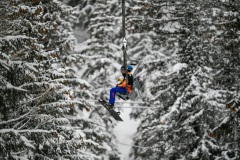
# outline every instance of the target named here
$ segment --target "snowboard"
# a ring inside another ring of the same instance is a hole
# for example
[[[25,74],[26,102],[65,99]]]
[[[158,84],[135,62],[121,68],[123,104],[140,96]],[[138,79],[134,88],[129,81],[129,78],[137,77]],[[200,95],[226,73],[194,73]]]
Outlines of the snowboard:
[[[110,109],[108,105],[107,106],[108,103],[104,100],[100,99],[97,101],[99,101],[101,105],[105,107],[110,113],[115,120],[119,121],[123,121],[120,116],[119,117],[120,112],[116,112],[114,109]]]

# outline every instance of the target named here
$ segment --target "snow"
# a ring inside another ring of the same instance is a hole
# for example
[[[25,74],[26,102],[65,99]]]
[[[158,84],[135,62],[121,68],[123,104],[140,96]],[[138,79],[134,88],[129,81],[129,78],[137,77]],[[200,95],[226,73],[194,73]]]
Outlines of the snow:
[[[188,65],[185,63],[177,63],[173,65],[174,64],[168,63],[167,66],[168,70],[165,74],[165,76],[172,75],[170,74],[177,73],[184,68],[186,68]],[[160,76],[161,75],[155,75],[156,78]]]
[[[120,115],[124,122],[119,122],[115,128],[114,131],[117,137],[119,150],[122,153],[121,158],[124,160],[128,160],[130,159],[129,155],[132,144],[132,141],[134,133],[137,131],[137,128],[139,124],[139,122],[134,120],[131,120],[129,115],[130,115],[132,109],[130,108],[126,108],[124,107],[129,107],[129,104],[118,103],[117,102],[116,107],[120,107],[122,106],[125,108],[120,110],[121,111],[121,115]]]
[[[107,151],[111,152],[112,150],[112,149],[106,142],[102,142],[104,143],[102,144],[105,149],[107,149]]]
[[[0,125],[9,123],[20,120],[21,119],[25,117],[30,114],[33,110],[34,109],[36,108],[34,108],[27,113],[17,118],[6,121],[2,121],[1,120]],[[0,133],[2,131],[1,129]]]
[[[87,136],[80,130],[75,130],[74,134],[73,135],[75,139],[78,139],[80,137],[85,138]]]
[[[30,142],[25,136],[20,136],[21,139],[27,147],[29,147],[35,149],[35,147],[31,144],[31,140]]]
[[[169,112],[170,113],[167,113],[163,116],[160,118],[160,121],[164,123],[168,123],[167,122],[173,114],[178,113],[179,113],[179,110],[178,109],[181,103],[180,104],[181,98],[182,97],[179,97],[171,108]]]
[[[6,36],[2,38],[0,38],[0,40],[6,40],[7,41],[12,40],[25,39],[32,39],[33,40],[37,38],[33,38],[23,35],[17,35],[15,36]]]
[[[213,31],[217,31],[217,30],[216,26],[210,26],[210,30]]]
[[[22,130],[8,129],[2,129],[1,128],[0,133],[4,133],[11,132],[15,133],[15,134],[28,132],[31,133],[53,133],[51,131],[39,129],[26,130]]]
[[[174,67],[173,65],[171,69],[172,71],[173,72],[178,72],[182,69],[187,67],[187,64],[185,63],[179,63],[175,64]]]

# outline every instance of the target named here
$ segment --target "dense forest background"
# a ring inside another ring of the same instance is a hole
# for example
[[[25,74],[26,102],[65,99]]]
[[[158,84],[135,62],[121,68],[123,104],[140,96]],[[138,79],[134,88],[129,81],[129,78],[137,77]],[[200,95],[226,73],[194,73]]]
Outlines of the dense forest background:
[[[100,97],[108,99],[109,88],[116,86],[117,78],[122,75],[119,70],[123,62],[122,53],[121,2],[117,0],[0,0],[0,6],[0,113],[0,159],[83,159],[105,159],[116,160],[121,159],[116,136],[112,131],[117,123],[99,104],[91,102]],[[167,2],[155,0],[126,0],[126,38],[128,42],[127,54],[133,59],[142,60],[142,68],[148,70],[142,80],[145,84],[144,91],[144,98],[134,101],[141,102],[141,107],[135,103],[136,107],[132,110],[131,117],[140,121],[135,135],[130,153],[130,158],[136,160],[156,159],[169,160],[235,160],[240,159],[240,139],[239,112],[240,100],[239,96],[240,60],[240,4],[234,1],[202,0],[183,2]]]

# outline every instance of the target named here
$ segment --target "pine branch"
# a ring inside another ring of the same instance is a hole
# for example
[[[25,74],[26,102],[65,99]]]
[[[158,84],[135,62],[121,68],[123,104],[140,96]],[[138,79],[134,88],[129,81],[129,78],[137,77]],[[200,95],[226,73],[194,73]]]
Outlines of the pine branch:
[[[6,121],[4,121],[0,122],[0,125],[3,125],[9,123],[15,122],[24,118],[34,111],[36,111],[37,108],[35,107],[33,108],[27,113],[17,118]]]

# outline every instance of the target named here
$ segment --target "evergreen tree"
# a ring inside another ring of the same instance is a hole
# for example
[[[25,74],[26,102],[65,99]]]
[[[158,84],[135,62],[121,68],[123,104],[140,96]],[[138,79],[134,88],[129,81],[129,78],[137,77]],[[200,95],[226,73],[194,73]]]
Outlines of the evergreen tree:
[[[223,90],[224,86],[215,85],[214,79],[215,75],[220,70],[215,70],[216,60],[217,54],[223,54],[224,50],[221,50],[221,46],[218,40],[226,38],[218,33],[229,31],[224,26],[222,30],[217,29],[216,24],[222,24],[221,16],[216,16],[215,9],[225,13],[231,12],[221,5],[218,6],[214,4],[202,3],[188,3],[186,6],[179,2],[174,9],[170,8],[165,8],[163,12],[172,15],[175,9],[178,9],[178,14],[174,14],[171,19],[167,18],[164,20],[168,22],[175,19],[181,27],[178,36],[174,33],[175,39],[170,34],[163,43],[170,42],[166,46],[172,46],[169,44],[178,44],[174,50],[165,46],[166,51],[173,55],[172,57],[163,59],[149,63],[150,78],[153,85],[150,89],[153,96],[152,101],[160,108],[148,109],[142,111],[144,116],[138,129],[135,139],[135,145],[141,148],[133,147],[132,154],[135,159],[156,159],[160,157],[163,159],[212,159],[231,158],[232,154],[232,148],[227,146],[232,139],[226,141],[228,144],[223,146],[223,142],[212,138],[214,134],[210,131],[222,121],[221,117],[227,116],[224,107],[224,101],[229,91]],[[154,15],[156,12],[153,5],[145,14]],[[166,5],[159,3],[157,6],[165,7]],[[236,26],[235,21],[231,25]],[[237,12],[232,15],[238,15]],[[179,15],[186,18],[178,17]]]
[[[1,1],[1,36],[0,43],[1,61],[0,65],[1,75],[0,81],[1,89],[1,98],[0,107],[1,113],[0,132],[1,136],[0,149],[0,155],[1,159],[19,159],[23,158],[32,159],[59,159],[63,158],[74,159],[104,159],[100,157],[89,150],[107,150],[103,146],[97,143],[93,137],[87,136],[88,132],[98,124],[92,121],[87,119],[89,117],[74,118],[69,113],[69,109],[75,107],[81,114],[85,110],[89,110],[92,106],[74,95],[77,90],[80,92],[78,96],[91,95],[88,89],[90,85],[85,81],[80,80],[76,75],[75,70],[71,69],[72,65],[70,61],[73,56],[70,56],[75,43],[75,39],[72,34],[71,23],[73,17],[71,13],[72,9],[64,5],[58,1],[43,1],[39,0],[27,1]]]
[[[217,52],[214,57],[214,75],[213,84],[219,88],[219,85],[226,93],[225,100],[227,111],[212,131],[211,136],[219,142],[223,149],[222,153],[222,157],[239,159],[239,125],[239,88],[239,60],[238,62],[240,44],[239,37],[239,27],[240,21],[239,14],[239,5],[232,5],[220,8],[216,11],[216,15],[222,19],[218,20],[223,23],[217,23],[216,28],[220,34],[214,37],[214,44],[220,46],[220,52]]]

